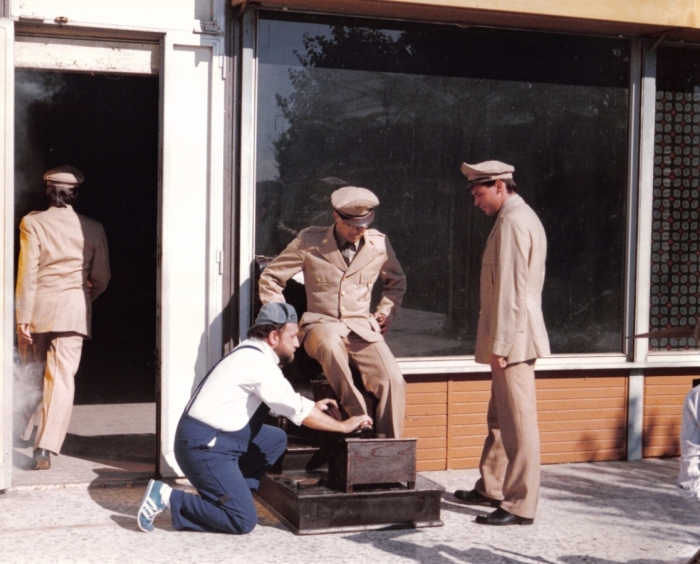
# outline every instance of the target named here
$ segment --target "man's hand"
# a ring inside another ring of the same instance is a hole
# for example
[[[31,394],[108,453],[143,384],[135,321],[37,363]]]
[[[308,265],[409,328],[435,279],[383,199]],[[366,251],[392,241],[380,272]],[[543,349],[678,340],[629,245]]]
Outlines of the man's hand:
[[[29,324],[17,324],[17,329],[18,339],[20,344],[25,346],[33,344],[33,340],[29,328]]]
[[[385,334],[389,330],[391,322],[391,317],[389,317],[384,314],[377,312],[376,311],[373,315],[377,321],[380,327],[380,333]]]
[[[88,290],[88,293],[91,294],[93,286],[92,282],[88,279],[87,281],[86,279],[86,286]]]
[[[373,426],[373,422],[372,418],[367,415],[360,415],[351,417],[343,422],[344,429],[343,432],[350,433],[363,428],[367,427],[371,428]]]
[[[490,363],[492,367],[496,367],[498,368],[505,369],[508,363],[507,361],[507,357],[499,356],[491,353],[490,359]]]
[[[342,422],[343,419],[341,414],[337,402],[333,399],[327,398],[319,401],[315,404],[318,409],[334,419]]]

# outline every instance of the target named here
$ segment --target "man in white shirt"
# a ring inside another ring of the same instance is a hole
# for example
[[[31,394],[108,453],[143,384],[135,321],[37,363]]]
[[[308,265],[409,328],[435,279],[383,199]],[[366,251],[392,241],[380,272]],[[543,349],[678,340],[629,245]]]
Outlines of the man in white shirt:
[[[153,531],[153,519],[165,509],[171,508],[172,528],[238,534],[250,533],[258,522],[251,491],[258,488],[259,481],[285,451],[287,438],[283,429],[262,424],[269,410],[286,417],[296,424],[327,431],[349,433],[373,421],[364,414],[340,422],[324,413],[336,401],[327,399],[314,403],[295,392],[278,367],[290,363],[299,344],[297,317],[294,307],[285,303],[263,304],[254,326],[248,332],[248,338],[212,368],[194,393],[180,420],[175,436],[175,456],[180,467],[199,495],[173,489],[162,482],[153,480],[149,482],[137,516],[139,527],[146,532]]]

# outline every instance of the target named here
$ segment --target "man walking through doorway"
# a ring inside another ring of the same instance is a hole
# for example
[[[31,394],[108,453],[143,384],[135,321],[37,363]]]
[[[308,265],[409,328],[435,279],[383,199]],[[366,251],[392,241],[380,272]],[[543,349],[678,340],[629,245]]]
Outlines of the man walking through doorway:
[[[78,196],[78,188],[85,178],[80,171],[70,166],[61,166],[44,173],[49,208],[41,212],[32,212],[23,218],[20,224],[20,250],[16,291],[16,318],[19,350],[44,366],[43,398],[26,426],[23,438],[28,441],[35,426],[37,429],[33,453],[35,469],[50,469],[52,454],[59,454],[67,432],[72,410],[75,386],[74,378],[79,366],[84,338],[91,338],[91,303],[106,289],[110,276],[107,242],[104,230],[100,223],[77,213],[73,208]]]

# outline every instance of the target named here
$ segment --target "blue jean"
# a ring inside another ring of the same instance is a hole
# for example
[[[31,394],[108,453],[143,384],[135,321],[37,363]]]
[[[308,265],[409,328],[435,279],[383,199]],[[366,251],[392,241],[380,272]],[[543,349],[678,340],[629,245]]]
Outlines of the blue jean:
[[[200,496],[173,489],[170,500],[173,529],[187,529],[198,531],[220,532],[243,534],[251,532],[258,522],[251,490],[257,489],[261,478],[284,452],[287,442],[286,433],[281,429],[261,423],[267,411],[263,404],[246,427],[239,431],[223,432],[185,414],[181,417],[175,437],[175,457],[185,475],[198,492]],[[208,447],[214,439],[215,443]]]

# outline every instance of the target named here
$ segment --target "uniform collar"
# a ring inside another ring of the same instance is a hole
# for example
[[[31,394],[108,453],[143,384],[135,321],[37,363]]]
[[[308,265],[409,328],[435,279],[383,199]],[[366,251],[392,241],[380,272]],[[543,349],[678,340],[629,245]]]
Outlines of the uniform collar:
[[[524,202],[523,198],[516,193],[509,197],[502,205],[498,213],[499,217],[501,217],[516,207],[520,205]]]

